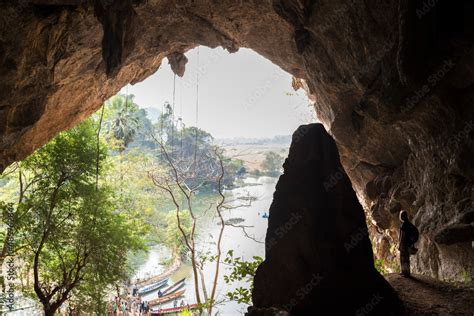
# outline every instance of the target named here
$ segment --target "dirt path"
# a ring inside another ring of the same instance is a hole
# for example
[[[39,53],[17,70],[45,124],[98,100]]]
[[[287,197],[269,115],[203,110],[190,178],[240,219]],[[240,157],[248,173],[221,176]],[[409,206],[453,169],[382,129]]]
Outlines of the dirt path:
[[[465,315],[474,316],[474,286],[457,286],[453,284],[440,281],[425,276],[415,275],[410,278],[404,277],[398,274],[389,274],[384,276],[397,292],[407,311],[408,315]]]

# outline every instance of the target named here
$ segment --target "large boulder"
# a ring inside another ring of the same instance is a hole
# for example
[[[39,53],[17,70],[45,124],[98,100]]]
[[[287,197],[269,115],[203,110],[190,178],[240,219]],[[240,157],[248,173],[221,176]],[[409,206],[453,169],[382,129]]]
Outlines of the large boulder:
[[[374,267],[373,255],[363,209],[340,162],[339,155],[334,141],[321,124],[303,125],[294,133],[289,155],[284,164],[284,173],[279,179],[270,210],[269,223],[266,238],[266,258],[257,271],[254,282],[253,301],[254,307],[249,310],[250,315],[278,314],[269,310],[280,310],[279,314],[303,315],[314,315],[318,312],[329,311],[335,315],[366,315],[372,312],[386,315],[397,312],[398,302],[395,292]]]

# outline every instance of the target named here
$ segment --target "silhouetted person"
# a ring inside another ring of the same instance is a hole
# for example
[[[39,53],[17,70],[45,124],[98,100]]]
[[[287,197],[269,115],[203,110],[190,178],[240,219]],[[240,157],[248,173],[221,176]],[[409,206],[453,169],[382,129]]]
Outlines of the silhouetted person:
[[[419,232],[417,228],[409,221],[407,211],[400,211],[400,220],[402,223],[400,227],[399,236],[399,241],[400,261],[401,273],[405,276],[410,276],[410,255],[416,253],[417,249],[413,246],[418,240],[419,236]]]

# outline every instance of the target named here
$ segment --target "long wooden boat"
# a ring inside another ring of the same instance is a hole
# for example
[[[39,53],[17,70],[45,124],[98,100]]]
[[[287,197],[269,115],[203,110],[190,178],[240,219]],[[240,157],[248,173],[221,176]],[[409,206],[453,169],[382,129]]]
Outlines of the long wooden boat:
[[[166,279],[158,281],[158,282],[152,284],[139,289],[137,293],[141,295],[143,295],[148,293],[159,289],[167,285],[168,279],[167,277]]]
[[[173,255],[174,259],[171,268],[164,272],[164,273],[141,280],[137,280],[137,286],[140,287],[148,286],[149,285],[157,282],[172,275],[181,265],[181,260],[179,255]]]
[[[157,315],[176,314],[185,310],[192,310],[197,308],[199,306],[196,304],[191,304],[193,305],[189,305],[173,308],[160,309],[156,311],[151,311],[151,315],[153,316]]]
[[[186,278],[184,278],[180,280],[174,283],[174,284],[163,290],[162,294],[165,296],[173,293],[185,286],[185,282]]]
[[[167,295],[157,299],[151,300],[149,301],[149,305],[152,306],[158,305],[164,303],[165,303],[183,296],[186,290],[181,290],[171,294]]]

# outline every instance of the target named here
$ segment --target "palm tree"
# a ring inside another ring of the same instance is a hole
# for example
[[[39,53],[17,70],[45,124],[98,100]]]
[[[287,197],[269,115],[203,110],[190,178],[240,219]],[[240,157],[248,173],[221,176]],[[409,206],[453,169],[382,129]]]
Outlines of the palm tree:
[[[106,120],[106,127],[108,135],[120,141],[119,149],[119,153],[123,153],[128,146],[134,139],[140,126],[139,113],[139,108],[133,101],[135,95],[117,95],[105,102],[108,109],[108,116]]]

